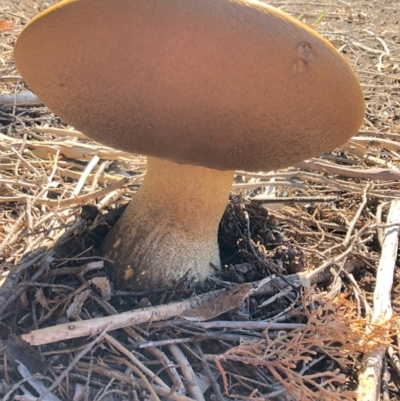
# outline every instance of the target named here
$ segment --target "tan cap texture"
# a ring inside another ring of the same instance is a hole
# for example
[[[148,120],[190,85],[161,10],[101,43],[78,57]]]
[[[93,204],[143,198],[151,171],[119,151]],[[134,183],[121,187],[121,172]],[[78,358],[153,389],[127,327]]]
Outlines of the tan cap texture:
[[[29,86],[45,104],[65,121],[95,140],[114,148],[183,163],[198,165],[221,170],[270,170],[294,164],[304,159],[330,150],[344,143],[357,132],[363,120],[364,108],[363,95],[358,81],[344,57],[320,35],[279,10],[257,1],[233,0],[66,0],[53,6],[31,21],[23,30],[16,44],[15,57],[17,67]]]

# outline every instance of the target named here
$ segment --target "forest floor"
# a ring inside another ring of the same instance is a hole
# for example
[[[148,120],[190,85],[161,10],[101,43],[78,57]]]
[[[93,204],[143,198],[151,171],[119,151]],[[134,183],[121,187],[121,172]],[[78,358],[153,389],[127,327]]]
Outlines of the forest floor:
[[[115,290],[99,245],[118,216],[140,186],[146,167],[146,158],[106,148],[68,127],[37,100],[16,71],[13,61],[13,47],[19,32],[29,19],[54,2],[23,0],[0,0],[0,399],[5,400],[94,400],[98,401],[141,400],[291,400],[400,400],[399,268],[398,241],[400,213],[400,0],[368,0],[274,1],[270,2],[321,33],[347,58],[360,79],[365,95],[366,110],[364,124],[356,136],[340,149],[284,170],[259,173],[237,171],[230,200],[218,231],[224,273],[207,281],[206,290],[200,291],[183,277],[174,287],[137,293]],[[71,325],[80,330],[75,338],[68,337]]]

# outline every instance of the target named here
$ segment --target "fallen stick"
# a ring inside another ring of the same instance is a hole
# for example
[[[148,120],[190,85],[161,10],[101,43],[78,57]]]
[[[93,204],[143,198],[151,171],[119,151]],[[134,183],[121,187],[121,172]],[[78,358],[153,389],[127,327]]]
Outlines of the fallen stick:
[[[179,302],[125,312],[120,314],[99,318],[68,323],[36,330],[20,337],[32,345],[41,345],[69,339],[87,336],[94,336],[108,328],[108,331],[152,321],[166,320],[177,316],[186,311],[197,307],[204,303],[213,300],[225,290],[219,290],[208,293]]]
[[[399,142],[388,139],[373,137],[368,137],[356,136],[351,139],[351,141],[355,141],[371,147],[373,147],[381,149],[385,149],[394,150],[396,151],[400,149],[400,144]]]
[[[362,201],[354,217],[351,222],[345,237],[342,244],[343,248],[347,248],[349,246],[354,229],[368,201],[368,192],[371,187],[371,186],[370,182],[365,188],[363,192],[362,199]]]
[[[314,196],[308,197],[310,196],[304,197],[279,197],[269,198],[264,195],[259,195],[252,197],[246,198],[252,202],[267,203],[267,204],[276,203],[309,203],[313,202],[317,203],[319,202],[323,203],[328,202],[334,202],[340,199],[338,196]],[[278,182],[275,186],[280,186]],[[232,189],[236,189],[234,185]]]
[[[33,331],[20,337],[32,345],[40,345],[75,338],[94,335],[108,327],[109,331],[148,322],[153,322],[171,319],[182,314],[187,311],[197,308],[206,303],[212,301],[225,292],[225,290],[217,290],[203,295],[179,302],[163,305],[130,311],[105,317],[76,322],[72,322]],[[318,273],[308,277],[310,273],[304,272],[286,276],[284,279],[279,277],[269,277],[261,281],[252,283],[253,288],[248,293],[252,296],[274,293],[281,287],[286,288],[290,283],[297,286],[301,285],[308,287],[317,282],[329,280],[330,272],[319,271]],[[248,284],[242,284],[229,289],[228,291],[233,291],[237,292],[248,287],[252,287]],[[355,265],[350,265],[344,269],[351,271],[355,268]]]
[[[83,139],[90,139],[82,133],[81,132],[69,129],[65,129],[52,127],[35,127],[31,129],[31,130],[36,133],[40,134],[41,133],[47,133],[56,136],[60,136],[73,137]]]
[[[102,173],[97,179],[98,183],[103,184],[109,184],[117,182],[123,178],[121,175],[113,175],[105,173]],[[58,167],[58,172],[61,177],[71,178],[78,181],[81,177],[83,173],[79,171],[74,171],[70,169],[64,168],[66,169]],[[91,174],[87,177],[88,182],[92,182],[91,183],[95,180],[96,174]],[[1,179],[0,182],[1,184]]]
[[[90,160],[95,155],[102,159],[109,160],[123,160],[128,161],[132,159],[132,154],[125,152],[114,150],[104,147],[87,144],[81,142],[77,143],[66,140],[63,142],[47,142],[31,141],[27,142],[26,147],[37,157],[44,160],[48,159],[48,155],[55,155],[58,151],[65,157],[73,160],[78,159]]]
[[[174,344],[170,344],[168,348],[174,358],[176,362],[179,366],[186,383],[186,386],[192,397],[197,401],[205,401],[203,394],[195,379],[196,379],[196,375],[190,363],[178,345]]]
[[[383,244],[381,257],[378,266],[374,296],[373,314],[370,322],[375,325],[383,325],[391,319],[393,313],[391,303],[391,293],[393,281],[394,270],[396,262],[398,249],[398,239],[400,222],[400,200],[395,200],[391,202],[387,220],[387,224],[399,223],[399,225],[386,229]],[[380,397],[381,378],[383,363],[383,359],[386,351],[385,346],[378,343],[372,350],[364,354],[358,380],[359,378],[358,394],[357,401],[378,401]]]
[[[360,130],[356,136],[351,139],[353,140],[359,137],[363,138],[364,137],[385,138],[400,139],[400,133],[390,132],[368,131]]]
[[[199,322],[190,322],[183,320],[175,320],[175,321],[159,323],[155,323],[152,327],[188,326],[197,327],[204,329],[210,329],[215,328],[219,329],[250,330],[263,330],[267,329],[272,331],[295,330],[293,329],[305,328],[307,324],[297,323],[276,323],[265,321],[221,321]],[[140,348],[144,348],[141,343]],[[143,344],[147,344],[145,341]]]
[[[11,106],[18,105],[16,106],[25,105],[41,105],[42,103],[38,98],[38,97],[28,90],[25,90],[17,94],[6,94],[0,95],[0,104],[2,105]]]
[[[372,168],[364,169],[356,169],[332,164],[324,163],[319,161],[311,160],[307,160],[297,164],[296,167],[312,171],[324,172],[348,177],[365,179],[382,180],[392,180],[396,181],[400,180],[400,170],[395,168],[389,169],[384,169],[376,167]]]
[[[48,141],[30,140],[25,142],[25,147],[37,157],[44,160],[47,160],[49,155],[56,155],[58,151],[65,157],[73,160],[77,159],[81,159],[90,161],[94,155],[102,159],[111,160],[131,160],[135,156],[130,153],[116,150],[92,143],[77,142],[67,139],[62,142]],[[14,138],[0,133],[1,143],[9,145],[20,146],[24,144],[24,139]],[[43,130],[47,132],[49,130]]]
[[[291,187],[303,189],[306,189],[306,187],[303,183],[296,181],[279,180],[272,183],[267,181],[262,181],[254,183],[255,182],[245,183],[236,183],[231,186],[235,190],[252,190],[263,187],[272,187],[270,186],[277,187]]]
[[[0,82],[19,82],[17,81],[22,80],[22,78],[21,76],[4,76],[0,77]]]

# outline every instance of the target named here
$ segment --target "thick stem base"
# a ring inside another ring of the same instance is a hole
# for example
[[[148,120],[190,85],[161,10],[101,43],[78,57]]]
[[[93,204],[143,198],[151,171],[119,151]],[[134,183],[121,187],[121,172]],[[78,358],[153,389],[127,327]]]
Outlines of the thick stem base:
[[[141,187],[119,220],[107,236],[103,244],[103,254],[114,262],[111,266],[117,287],[141,290],[171,285],[190,271],[189,277],[198,282],[204,281],[207,275],[213,274],[214,270],[209,263],[219,268],[220,264],[219,250],[217,240],[218,226],[226,205],[233,179],[234,171],[221,171],[201,167],[175,163],[155,158],[148,158],[147,174]]]

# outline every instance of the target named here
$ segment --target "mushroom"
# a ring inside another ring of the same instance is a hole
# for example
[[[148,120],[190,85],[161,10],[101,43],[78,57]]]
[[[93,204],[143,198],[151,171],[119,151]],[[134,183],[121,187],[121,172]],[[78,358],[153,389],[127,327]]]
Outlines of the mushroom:
[[[313,30],[279,10],[255,0],[64,0],[38,15],[22,30],[15,47],[16,65],[26,82],[44,103],[64,120],[97,141],[114,148],[148,156],[147,175],[141,187],[120,219],[103,242],[103,253],[114,261],[112,267],[117,287],[143,289],[172,284],[189,270],[191,279],[200,282],[221,267],[217,238],[218,225],[227,202],[235,169],[265,171],[286,167],[341,145],[357,132],[363,120],[364,108],[363,95],[358,81],[345,59],[332,45]]]

